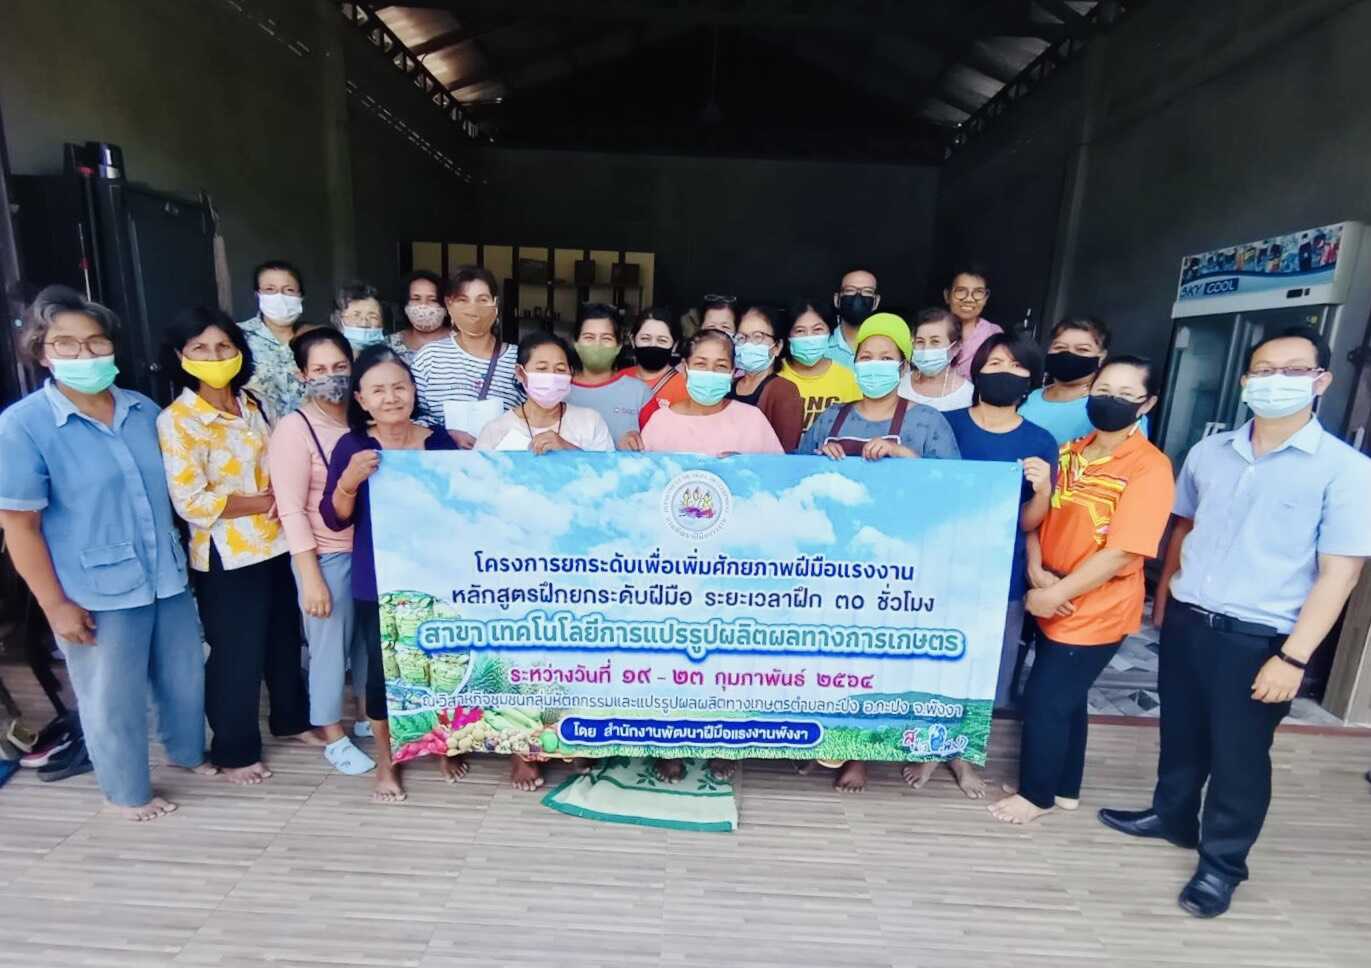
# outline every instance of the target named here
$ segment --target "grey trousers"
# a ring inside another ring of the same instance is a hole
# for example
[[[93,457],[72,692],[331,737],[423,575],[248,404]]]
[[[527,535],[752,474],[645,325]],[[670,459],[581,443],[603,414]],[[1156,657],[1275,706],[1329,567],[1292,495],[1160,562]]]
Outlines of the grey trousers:
[[[354,695],[364,696],[367,672],[366,646],[357,635],[351,585],[351,553],[336,552],[319,555],[320,568],[332,600],[331,614],[326,618],[318,618],[302,613],[303,628],[309,651],[309,679],[310,721],[315,727],[337,724],[343,717],[343,696],[345,673],[350,666],[352,673]],[[296,582],[303,587],[297,567]]]

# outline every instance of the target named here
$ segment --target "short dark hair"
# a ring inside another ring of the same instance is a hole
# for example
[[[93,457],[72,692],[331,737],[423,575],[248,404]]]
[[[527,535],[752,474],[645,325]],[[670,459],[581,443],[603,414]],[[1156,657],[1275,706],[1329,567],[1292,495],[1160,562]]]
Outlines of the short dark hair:
[[[858,272],[863,272],[870,275],[877,280],[877,284],[875,288],[879,291],[879,278],[876,273],[865,265],[860,264],[856,265],[850,265],[841,272],[839,276],[839,288],[841,288],[841,280],[848,275]]]
[[[1043,369],[1043,353],[1037,343],[1026,334],[1019,332],[1000,332],[992,335],[983,342],[973,356],[970,369],[973,380],[983,369],[994,350],[1003,346],[1017,364],[1029,371],[1029,390],[1037,387],[1042,383]],[[973,402],[979,402],[979,395],[973,390]]]
[[[496,278],[492,272],[481,266],[469,265],[460,267],[446,280],[441,292],[442,299],[446,301],[460,294],[470,283],[479,282],[485,284],[491,296],[498,301],[500,295]]]
[[[784,338],[787,331],[787,313],[782,307],[763,303],[755,303],[747,306],[741,313],[737,313],[737,319],[740,326],[743,318],[750,314],[755,314],[766,320],[772,331],[772,336],[779,340]]]
[[[960,319],[944,306],[924,308],[915,315],[910,335],[916,335],[919,327],[926,324],[936,322],[942,322],[946,324],[951,342],[958,343],[962,340],[962,325]]]
[[[365,433],[366,428],[371,419],[369,414],[361,407],[356,398],[360,388],[361,379],[371,368],[386,363],[395,363],[402,367],[413,383],[413,374],[407,363],[389,346],[383,343],[369,346],[362,350],[353,364],[347,413],[347,421],[350,428],[356,433]],[[422,413],[416,390],[415,401],[410,417],[414,419]]]
[[[1247,352],[1244,365],[1244,372],[1249,371],[1256,353],[1262,347],[1276,340],[1294,338],[1306,340],[1315,348],[1317,366],[1323,370],[1327,370],[1331,364],[1331,350],[1326,340],[1313,327],[1305,325],[1292,325],[1276,333],[1265,336]]]
[[[413,282],[422,280],[431,283],[435,288],[436,293],[441,300],[443,292],[443,281],[439,275],[429,270],[420,269],[410,272],[401,280],[401,303],[407,303],[409,299],[409,292]]]
[[[27,356],[36,363],[42,359],[47,334],[56,316],[63,313],[74,313],[86,316],[96,322],[107,337],[114,338],[119,326],[118,318],[112,311],[103,305],[87,299],[77,291],[64,285],[50,285],[41,290],[25,312],[25,323],[21,338],[21,345]]]
[[[389,329],[391,321],[389,305],[381,297],[377,288],[365,282],[355,281],[340,286],[335,293],[333,308],[330,317],[330,321],[334,327],[341,327],[343,314],[351,303],[368,299],[374,299],[380,308],[383,329]]]
[[[354,353],[351,343],[337,330],[330,327],[315,327],[299,333],[292,338],[289,345],[298,369],[303,372],[307,368],[309,355],[312,348],[320,343],[327,342],[332,344],[340,350],[351,364],[354,360]]]
[[[195,389],[200,381],[183,369],[178,354],[189,341],[211,328],[218,328],[226,335],[243,357],[242,367],[228,386],[236,394],[251,380],[254,370],[254,362],[251,349],[242,330],[228,315],[218,308],[200,305],[181,310],[165,331],[162,349],[162,365],[167,376],[178,389]]]
[[[522,366],[526,366],[534,351],[541,346],[550,345],[555,345],[562,350],[567,360],[569,366],[574,372],[582,369],[581,362],[571,345],[565,338],[555,333],[544,330],[537,330],[524,337],[518,344],[516,362]]]
[[[676,314],[670,307],[663,305],[657,305],[648,307],[639,312],[631,328],[630,337],[635,338],[641,330],[644,324],[649,321],[656,321],[661,322],[668,326],[674,347],[679,347],[683,340],[683,331],[679,320]]]
[[[738,308],[738,300],[733,297],[721,297],[716,294],[713,299],[707,296],[698,305],[698,315],[702,324],[705,313],[710,310],[727,309],[733,315],[735,327],[741,317]]]
[[[1084,331],[1090,334],[1104,352],[1108,353],[1111,341],[1111,331],[1105,322],[1096,317],[1086,315],[1065,317],[1053,327],[1049,335],[1049,343],[1059,337],[1062,333],[1072,330]]]
[[[969,275],[977,277],[983,280],[988,288],[991,282],[990,275],[983,264],[973,261],[968,261],[955,264],[946,277],[945,290],[951,291],[957,278],[962,275]]]
[[[1110,366],[1119,365],[1131,366],[1143,372],[1145,389],[1149,397],[1158,396],[1158,387],[1155,375],[1155,368],[1153,363],[1149,358],[1138,355],[1128,354],[1108,355],[1102,362],[1091,381],[1092,387],[1099,379],[1101,374]]]
[[[801,298],[793,303],[787,314],[787,334],[801,316],[808,312],[813,312],[820,317],[831,334],[836,324],[834,311],[831,301],[815,298]]]
[[[735,345],[731,336],[723,331],[712,329],[705,329],[694,334],[690,340],[686,349],[685,356],[687,360],[701,344],[712,341],[717,342],[727,347],[730,361],[735,361]]]
[[[261,274],[267,271],[284,271],[290,273],[299,288],[302,297],[305,293],[305,285],[302,275],[297,267],[292,263],[286,260],[277,259],[264,261],[256,266],[253,271],[254,289],[259,287]]]
[[[578,307],[574,332],[575,338],[579,339],[584,323],[591,319],[609,319],[613,325],[616,339],[622,339],[620,328],[621,313],[617,307],[602,303],[582,303]]]

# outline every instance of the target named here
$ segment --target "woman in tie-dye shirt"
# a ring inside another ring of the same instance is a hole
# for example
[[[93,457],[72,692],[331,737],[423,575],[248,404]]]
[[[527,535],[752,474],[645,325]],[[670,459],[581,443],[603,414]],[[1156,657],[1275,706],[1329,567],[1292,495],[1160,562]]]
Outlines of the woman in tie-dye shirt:
[[[189,529],[189,556],[209,657],[206,666],[206,712],[212,729],[211,760],[236,783],[259,783],[271,774],[262,763],[258,711],[260,685],[265,676],[270,696],[270,727],[273,735],[320,743],[311,730],[301,663],[300,619],[285,535],[277,518],[266,458],[270,429],[261,401],[244,388],[253,375],[252,353],[240,328],[217,309],[198,307],[180,314],[168,333],[164,353],[165,370],[183,391],[158,417],[157,424],[172,504]]]

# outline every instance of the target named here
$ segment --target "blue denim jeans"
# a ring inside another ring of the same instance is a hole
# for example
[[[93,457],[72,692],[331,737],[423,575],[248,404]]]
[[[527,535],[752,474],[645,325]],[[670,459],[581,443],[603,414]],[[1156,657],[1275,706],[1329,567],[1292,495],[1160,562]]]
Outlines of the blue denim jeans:
[[[88,646],[59,641],[78,703],[81,725],[99,785],[109,801],[117,806],[140,806],[152,798],[149,762],[148,710],[149,692],[156,712],[158,732],[171,763],[190,769],[205,762],[204,655],[201,632],[193,598],[188,591],[146,606],[94,612],[96,645]]]

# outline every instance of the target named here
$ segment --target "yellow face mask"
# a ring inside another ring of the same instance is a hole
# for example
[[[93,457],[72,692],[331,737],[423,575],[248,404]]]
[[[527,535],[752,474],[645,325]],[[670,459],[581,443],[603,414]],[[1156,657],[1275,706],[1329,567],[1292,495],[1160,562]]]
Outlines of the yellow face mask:
[[[182,369],[188,374],[196,378],[209,387],[216,389],[221,389],[229,384],[241,371],[243,360],[242,354],[240,353],[227,360],[208,361],[196,360],[182,357],[181,362]]]

